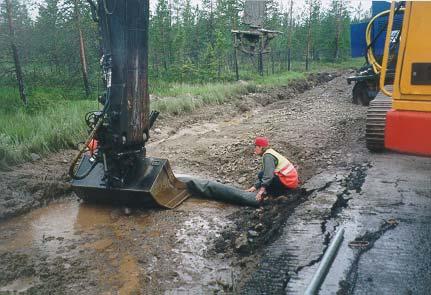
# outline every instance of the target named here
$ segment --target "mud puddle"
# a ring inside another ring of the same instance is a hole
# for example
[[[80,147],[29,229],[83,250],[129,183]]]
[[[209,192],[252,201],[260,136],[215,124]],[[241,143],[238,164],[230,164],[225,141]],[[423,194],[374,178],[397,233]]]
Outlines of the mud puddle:
[[[62,203],[55,203],[43,208],[35,210],[29,214],[24,216],[12,219],[0,225],[0,231],[4,233],[4,237],[0,242],[0,248],[4,251],[21,251],[30,248],[48,255],[53,256],[60,253],[61,246],[68,242],[85,238],[85,234],[91,233],[93,229],[103,225],[107,225],[113,222],[111,218],[110,212],[112,208],[106,207],[94,206],[77,202],[66,202]]]
[[[15,292],[41,290],[48,293],[60,286],[61,292],[73,294],[84,292],[94,293],[107,292],[117,292],[121,294],[129,294],[135,292],[152,292],[164,290],[172,293],[191,292],[208,292],[233,289],[233,278],[240,271],[232,265],[232,259],[226,258],[223,254],[215,255],[208,253],[210,242],[220,236],[221,231],[233,226],[226,216],[235,212],[239,208],[215,202],[197,199],[189,199],[178,210],[132,210],[131,215],[125,215],[123,208],[86,204],[75,201],[67,201],[56,203],[0,224],[2,235],[0,242],[0,256],[2,263],[0,267],[0,292]]]

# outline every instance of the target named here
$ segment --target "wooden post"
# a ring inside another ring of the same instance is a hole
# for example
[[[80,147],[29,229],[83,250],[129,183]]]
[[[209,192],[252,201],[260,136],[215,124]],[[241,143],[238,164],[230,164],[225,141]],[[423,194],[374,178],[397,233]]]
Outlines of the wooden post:
[[[263,37],[261,34],[260,39],[259,49],[258,60],[258,67],[259,75],[262,76],[263,76],[264,72],[263,59]]]
[[[238,48],[234,47],[234,64],[235,68],[236,80],[239,81],[239,71],[238,66],[237,53],[237,49]]]

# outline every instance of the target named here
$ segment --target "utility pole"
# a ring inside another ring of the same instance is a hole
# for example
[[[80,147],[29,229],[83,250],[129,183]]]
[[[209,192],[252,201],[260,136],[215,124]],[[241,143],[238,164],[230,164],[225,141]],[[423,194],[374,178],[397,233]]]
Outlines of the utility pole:
[[[18,84],[19,89],[20,97],[26,107],[28,105],[28,101],[27,97],[25,93],[25,88],[23,79],[23,75],[21,66],[17,47],[15,43],[15,33],[13,24],[12,11],[12,7],[11,2],[10,0],[6,0],[6,7],[8,20],[9,34],[14,61],[16,77]]]

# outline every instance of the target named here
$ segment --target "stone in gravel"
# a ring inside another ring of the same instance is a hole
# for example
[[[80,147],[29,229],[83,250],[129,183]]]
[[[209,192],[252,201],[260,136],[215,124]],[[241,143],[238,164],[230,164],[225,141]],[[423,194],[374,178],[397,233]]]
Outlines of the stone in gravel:
[[[30,156],[32,160],[32,161],[36,161],[41,159],[41,156],[35,153],[31,153]]]
[[[325,187],[328,183],[334,181],[334,174],[327,171],[324,172],[315,175],[305,183],[305,184],[301,186],[308,191],[310,191],[318,189]]]
[[[235,249],[240,252],[244,251],[246,250],[248,245],[248,241],[247,237],[243,232],[237,239],[236,237],[235,244]]]
[[[254,228],[255,228],[256,231],[261,231],[264,227],[262,223],[257,223],[259,224],[256,224]]]
[[[156,128],[153,130],[155,134],[161,134],[161,129],[160,128]]]
[[[246,178],[245,177],[241,177],[238,179],[238,183],[241,184],[245,182],[246,180]]]
[[[251,109],[250,105],[246,102],[241,102],[243,103],[238,104],[238,109],[239,107],[240,112],[242,112],[242,113],[250,111]]]
[[[259,233],[253,230],[249,230],[248,233],[249,236],[252,237],[256,237],[260,234]]]

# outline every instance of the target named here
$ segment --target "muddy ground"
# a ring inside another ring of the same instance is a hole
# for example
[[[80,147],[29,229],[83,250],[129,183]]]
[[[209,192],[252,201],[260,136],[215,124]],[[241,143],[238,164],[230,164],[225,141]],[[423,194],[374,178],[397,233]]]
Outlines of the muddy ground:
[[[225,293],[266,294],[301,293],[304,287],[303,277],[309,276],[339,224],[343,211],[347,210],[352,196],[363,196],[362,190],[368,171],[374,164],[365,148],[364,135],[366,108],[352,104],[350,99],[351,87],[346,85],[347,72],[313,74],[307,81],[298,81],[288,86],[261,93],[245,95],[229,104],[205,107],[195,112],[182,116],[161,116],[157,122],[147,149],[149,155],[169,159],[175,172],[215,180],[244,188],[251,186],[261,163],[253,154],[253,138],[257,135],[265,135],[271,138],[272,145],[298,166],[302,184],[299,190],[275,200],[267,200],[261,208],[255,209],[194,198],[188,200],[175,210],[136,208],[129,214],[122,208],[81,203],[71,192],[66,172],[75,151],[64,151],[0,173],[0,282],[0,294],[18,291],[34,294],[192,294]],[[335,279],[328,286],[330,293],[350,291],[356,283],[348,273],[358,274],[349,268],[347,262],[341,284]]]

